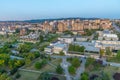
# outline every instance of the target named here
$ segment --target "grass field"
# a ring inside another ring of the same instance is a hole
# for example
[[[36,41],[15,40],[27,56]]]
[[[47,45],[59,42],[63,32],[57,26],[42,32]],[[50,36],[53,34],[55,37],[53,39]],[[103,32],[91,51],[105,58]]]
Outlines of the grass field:
[[[120,72],[120,68],[108,66],[104,68],[104,70],[107,74],[108,72],[109,77],[110,75],[111,80],[115,80],[113,78],[114,73],[118,72],[119,74]]]
[[[110,78],[110,80],[114,80],[113,77],[114,73],[118,72],[119,74],[120,72],[120,68],[116,67],[108,66],[104,67],[101,68],[101,69],[97,71],[93,71],[89,72],[90,75],[94,74],[101,75],[101,73],[102,71],[106,73],[107,73]]]
[[[37,60],[29,66],[24,68],[25,69],[31,70],[35,70],[43,72],[47,71],[50,72],[55,72],[55,68],[57,67],[54,67],[60,64],[61,63],[61,59],[53,59],[49,62],[55,66],[50,65],[51,64],[46,64],[43,68],[38,70],[37,68],[36,70],[34,66],[36,62],[40,62],[42,60],[40,59],[39,59]]]
[[[19,79],[16,80],[38,80],[38,79],[40,75],[40,73],[35,73],[23,71],[19,71],[17,72],[22,75],[21,76]],[[53,75],[53,76],[58,78],[60,80],[65,80],[67,79],[63,76]]]
[[[18,73],[22,76],[18,79],[16,80],[37,80],[40,75],[39,73],[28,72],[24,71],[18,71]]]
[[[49,64],[46,64],[42,69],[39,69],[39,70],[35,69],[34,64],[35,64],[35,62],[38,62],[41,61],[41,59],[38,59],[33,63],[30,66],[24,67],[23,69],[27,69],[27,70],[35,70],[35,71],[46,72],[47,71],[47,72],[52,72],[52,73],[55,73],[56,69],[55,66],[59,65],[61,63],[62,60],[61,59],[52,59],[50,62],[51,64],[53,64],[54,66],[51,65]],[[37,80],[40,75],[40,73],[35,73],[35,72],[22,71],[22,70],[19,70],[18,73],[22,76],[18,79],[17,80]],[[65,77],[64,76],[57,76],[60,80],[65,80]],[[56,76],[56,75],[55,76]]]

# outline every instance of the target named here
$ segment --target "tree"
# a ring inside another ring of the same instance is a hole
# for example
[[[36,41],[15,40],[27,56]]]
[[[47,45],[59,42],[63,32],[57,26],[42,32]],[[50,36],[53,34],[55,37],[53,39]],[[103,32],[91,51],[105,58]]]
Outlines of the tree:
[[[20,29],[17,28],[15,32],[18,33],[20,33]]]
[[[116,57],[119,61],[120,59],[120,49],[117,53]]]
[[[18,73],[15,75],[16,79],[20,78],[22,76]]]
[[[40,69],[47,64],[47,60],[45,59],[44,58],[41,62],[37,62],[35,63],[35,67],[36,69]]]
[[[106,50],[106,55],[111,56],[112,54],[112,50],[111,52],[110,47],[107,47]]]
[[[69,31],[71,30],[67,30],[63,32],[65,35],[74,35],[73,32]]]
[[[66,54],[62,51],[61,50],[59,54],[62,56],[64,56]]]
[[[43,66],[42,65],[40,62],[36,62],[35,64],[35,68],[38,69],[39,69]]]
[[[37,79],[40,80],[51,80],[51,75],[46,72],[42,72],[44,73],[41,73],[39,78]]]
[[[40,57],[40,53],[39,52],[35,52],[33,53],[35,57],[36,58]]]
[[[71,43],[69,46],[69,50],[68,48],[69,51],[73,51],[74,47]]]
[[[84,52],[85,48],[84,46],[81,46],[79,50],[81,51],[79,52]]]
[[[8,62],[10,58],[10,55],[8,54],[0,54],[0,59],[5,61],[1,61],[3,62],[2,63],[4,62],[4,65],[8,65]]]
[[[3,66],[5,61],[4,60],[0,60],[0,66]]]
[[[40,42],[43,42],[44,40],[44,38],[41,34],[40,36]]]
[[[105,53],[104,49],[100,49],[100,55],[101,57],[105,55]]]
[[[74,66],[69,66],[68,70],[70,74],[75,74],[75,73],[76,70]]]
[[[47,58],[50,62],[52,60],[50,55],[48,55]]]
[[[31,53],[28,53],[27,56],[28,59],[33,60],[35,58],[35,54]]]
[[[89,58],[91,57],[87,58],[86,62],[85,67],[87,67],[95,62],[95,59],[93,58]]]
[[[101,79],[104,80],[110,80],[110,76],[108,75],[109,74],[102,71],[101,74],[102,75]]]
[[[89,80],[88,74],[85,72],[81,75],[81,80]]]
[[[73,58],[72,61],[72,66],[75,66],[73,67],[78,68],[80,66],[80,62],[78,58]]]
[[[31,45],[27,44],[22,44],[18,47],[18,51],[21,53],[26,53],[30,51],[31,49]]]
[[[74,44],[70,44],[69,47],[68,51],[73,51],[80,52],[84,52],[85,48],[84,46],[74,45],[76,44],[72,45]]]
[[[25,60],[25,64],[28,65],[30,65],[31,61],[30,59],[26,58]]]
[[[63,73],[63,69],[59,64],[56,69],[56,71],[58,74],[62,74]]]
[[[13,80],[8,76],[6,75],[8,74],[0,74],[0,80]]]

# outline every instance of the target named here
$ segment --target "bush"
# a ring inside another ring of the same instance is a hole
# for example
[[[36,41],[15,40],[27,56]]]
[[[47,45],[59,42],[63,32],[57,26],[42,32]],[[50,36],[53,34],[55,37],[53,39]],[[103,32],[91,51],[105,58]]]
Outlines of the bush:
[[[16,79],[20,78],[21,76],[18,72],[15,77],[16,77]]]
[[[38,69],[39,69],[43,66],[42,65],[40,62],[36,62],[35,64],[35,68]]]
[[[72,65],[73,66],[76,68],[78,68],[80,66],[80,62],[78,58],[73,58],[72,63],[71,61]]]
[[[36,69],[40,69],[47,64],[47,60],[45,59],[44,58],[41,62],[37,62],[35,63],[35,67]]]
[[[61,56],[64,56],[65,54],[62,50],[60,53]]]
[[[5,73],[6,71],[7,70],[1,69],[0,68],[0,73]]]
[[[76,67],[70,66],[69,66],[68,70],[70,74],[75,74],[76,69],[74,68]]]
[[[58,74],[62,74],[63,73],[63,69],[59,64],[56,69],[56,71]]]
[[[9,74],[14,75],[17,71],[19,69],[15,68],[9,72],[11,73]]]

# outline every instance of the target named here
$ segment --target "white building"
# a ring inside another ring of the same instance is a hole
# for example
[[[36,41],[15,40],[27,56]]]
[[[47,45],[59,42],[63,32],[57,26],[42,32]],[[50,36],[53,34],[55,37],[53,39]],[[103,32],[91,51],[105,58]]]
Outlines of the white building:
[[[98,40],[93,42],[95,42],[95,47],[101,48],[104,49],[107,47],[109,47],[114,50],[119,50],[120,48],[120,41],[108,41],[104,40],[102,41]]]
[[[118,36],[115,34],[103,34],[103,38],[106,40],[116,40],[117,41],[118,40]]]
[[[53,53],[52,50],[53,52],[53,47],[52,46],[48,46],[43,50],[48,54],[52,54]]]
[[[61,50],[62,51],[66,54],[67,48],[67,44],[57,43],[59,44],[54,45],[53,49],[53,53],[59,54]]]
[[[88,37],[76,37],[76,41],[81,42],[83,42],[88,40]]]
[[[68,35],[69,36],[63,36],[57,39],[65,43],[71,44],[74,40],[74,38]]]
[[[97,32],[99,35],[98,40],[106,40],[111,41],[109,40],[118,41],[119,40],[118,36],[116,34],[112,34],[112,31],[106,30],[102,31],[97,31]]]

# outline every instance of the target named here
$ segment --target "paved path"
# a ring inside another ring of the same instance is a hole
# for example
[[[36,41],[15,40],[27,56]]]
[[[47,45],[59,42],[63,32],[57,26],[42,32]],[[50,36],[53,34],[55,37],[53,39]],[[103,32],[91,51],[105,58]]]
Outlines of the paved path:
[[[73,79],[75,80],[79,80],[81,76],[81,74],[85,71],[85,67],[86,59],[85,58],[81,58],[82,62],[79,68],[77,69],[75,78]]]
[[[62,58],[62,62],[61,65],[64,70],[66,78],[66,80],[71,80],[71,77],[68,71],[68,68],[69,64],[66,60],[66,58]]]
[[[34,70],[23,69],[19,69],[19,71],[23,71],[30,72],[37,73],[41,74],[43,72]],[[53,73],[47,73],[50,74],[61,76],[65,76],[66,75],[62,75]]]

